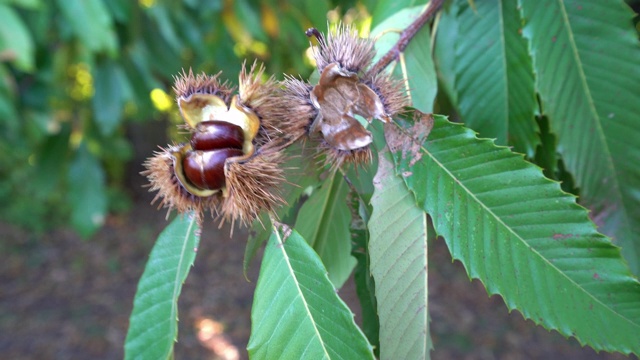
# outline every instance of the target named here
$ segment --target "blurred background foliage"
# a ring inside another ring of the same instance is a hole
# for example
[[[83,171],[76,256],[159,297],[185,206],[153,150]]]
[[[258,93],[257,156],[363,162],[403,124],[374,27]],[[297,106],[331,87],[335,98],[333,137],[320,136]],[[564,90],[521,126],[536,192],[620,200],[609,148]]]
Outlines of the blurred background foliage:
[[[313,69],[305,30],[312,26],[324,31],[339,20],[357,25],[363,36],[390,15],[408,6],[424,4],[427,0],[300,0],[292,2],[276,0],[183,0],[0,0],[0,161],[0,219],[40,232],[55,226],[72,225],[83,237],[90,237],[104,222],[108,213],[126,213],[134,196],[147,191],[139,186],[130,186],[132,177],[140,179],[140,159],[134,159],[136,144],[142,141],[157,141],[158,134],[176,140],[175,128],[166,122],[180,123],[171,89],[174,75],[187,68],[214,74],[222,70],[229,81],[236,82],[243,60],[265,62],[268,73],[280,78],[286,73],[307,78]],[[435,108],[440,112],[453,113],[442,95]],[[640,1],[626,0],[636,10]],[[166,145],[161,140],[153,145]]]
[[[367,9],[392,13],[385,7],[404,6],[404,2],[391,4],[368,1],[303,0],[298,2],[243,0],[234,1],[208,0],[164,1],[159,0],[0,0],[0,152],[0,219],[38,231],[69,224],[85,237],[90,237],[104,222],[108,213],[127,212],[133,195],[146,189],[127,187],[127,178],[138,176],[139,164],[131,167],[136,139],[147,133],[170,131],[165,121],[178,121],[171,85],[175,74],[188,68],[213,74],[221,71],[234,83],[243,61],[259,60],[266,64],[267,72],[281,78],[286,73],[307,78],[312,70],[305,30],[313,26],[324,32],[328,24],[341,20],[354,23],[365,32],[371,25],[371,17]]]

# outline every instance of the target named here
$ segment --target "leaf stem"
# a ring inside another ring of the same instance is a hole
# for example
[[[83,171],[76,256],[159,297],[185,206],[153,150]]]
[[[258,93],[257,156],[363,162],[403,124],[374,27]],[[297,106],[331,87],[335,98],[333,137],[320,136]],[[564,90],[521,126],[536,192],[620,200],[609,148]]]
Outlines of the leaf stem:
[[[403,30],[397,43],[366,73],[365,77],[372,77],[376,75],[389,65],[392,61],[397,60],[400,55],[408,45],[411,40],[424,25],[433,17],[436,12],[443,4],[444,0],[430,0],[428,7],[416,20]]]

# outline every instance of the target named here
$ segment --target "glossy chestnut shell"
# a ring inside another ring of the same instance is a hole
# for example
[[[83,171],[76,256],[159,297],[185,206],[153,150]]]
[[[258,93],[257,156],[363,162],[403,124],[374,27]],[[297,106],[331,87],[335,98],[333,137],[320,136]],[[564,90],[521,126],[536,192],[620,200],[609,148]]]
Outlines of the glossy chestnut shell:
[[[211,150],[225,148],[243,149],[244,135],[242,128],[234,124],[224,121],[218,121],[212,120],[198,123],[190,141],[191,146],[195,150]]]
[[[225,186],[225,178],[224,167],[226,159],[230,157],[239,156],[243,155],[242,149],[236,149],[228,148],[226,149],[204,151],[191,151],[187,153],[182,162],[183,169],[185,176],[192,184],[200,189],[213,190],[220,189]]]
[[[210,196],[219,190],[224,188],[226,184],[225,177],[225,161],[231,157],[240,157],[245,155],[243,148],[245,142],[243,129],[237,125],[224,121],[209,120],[198,123],[188,145],[184,145],[176,155],[176,172],[184,188],[189,192],[197,196]]]

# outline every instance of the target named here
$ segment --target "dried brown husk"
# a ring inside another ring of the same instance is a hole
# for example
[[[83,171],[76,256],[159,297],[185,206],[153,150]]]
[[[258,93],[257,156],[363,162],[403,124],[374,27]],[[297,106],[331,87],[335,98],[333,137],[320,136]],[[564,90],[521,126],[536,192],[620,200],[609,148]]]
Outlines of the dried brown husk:
[[[293,141],[300,140],[305,141],[309,139],[316,145],[315,157],[324,159],[325,166],[336,168],[349,163],[362,164],[369,163],[371,159],[371,150],[367,147],[351,151],[346,151],[340,150],[332,146],[324,139],[322,135],[311,132],[311,125],[319,116],[319,111],[313,104],[311,100],[311,93],[313,86],[308,82],[291,77],[286,77],[283,82],[284,92],[282,97],[283,101],[282,112],[281,117],[288,120],[282,127],[283,131],[289,139]],[[362,131],[367,131],[358,123]]]
[[[359,73],[368,67],[371,63],[375,55],[374,42],[372,39],[359,37],[357,30],[349,25],[339,24],[334,32],[330,32],[319,40],[318,50],[314,51],[314,56],[318,70],[321,74],[325,67],[333,63],[338,63],[342,69],[355,73]]]
[[[331,167],[338,167],[348,163],[353,163],[357,165],[369,163],[371,159],[370,145],[373,140],[371,133],[355,118],[356,114],[371,122],[375,117],[387,123],[390,119],[378,95],[354,73],[340,67],[339,63],[333,63],[326,66],[322,72],[318,83],[310,92],[311,102],[319,112],[309,129],[309,133],[320,132],[323,139],[318,148],[320,152],[324,153],[326,161]]]
[[[383,105],[376,93],[359,80],[356,74],[342,69],[338,63],[332,63],[323,70],[318,83],[311,92],[311,101],[319,111],[319,115],[311,127],[310,132],[321,131],[325,140],[334,148],[346,151],[355,150],[369,145],[372,141],[372,135],[356,120],[355,115],[359,115],[370,121],[374,118],[380,118],[385,122],[389,120],[384,110]]]
[[[280,106],[282,91],[279,84],[275,79],[273,75],[263,82],[262,79],[265,69],[263,65],[258,66],[256,61],[247,72],[246,64],[243,65],[239,78],[239,87],[238,94],[239,102],[245,107],[257,114],[260,120],[260,129],[254,141],[257,146],[271,148],[277,146],[283,136],[282,132],[280,129],[283,120],[280,115]]]
[[[407,104],[407,97],[403,90],[401,81],[393,79],[388,75],[376,75],[365,79],[365,71],[370,65],[375,54],[374,43],[371,39],[360,38],[355,29],[340,24],[335,32],[331,32],[326,36],[318,35],[319,46],[315,48],[314,54],[320,76],[319,82],[314,86],[304,81],[289,77],[282,83],[284,87],[282,117],[290,120],[282,126],[293,139],[314,139],[317,132],[322,135],[317,143],[319,153],[324,154],[325,161],[332,167],[338,167],[347,163],[364,164],[371,161],[371,151],[369,147],[373,139],[371,133],[355,118],[357,114],[370,122],[375,118],[387,122]]]
[[[284,89],[281,95],[276,117],[282,119],[280,126],[283,135],[290,143],[299,140],[304,140],[308,137],[311,124],[318,115],[318,111],[311,102],[310,94],[313,87],[310,83],[287,75],[282,83]]]
[[[194,75],[193,70],[189,69],[188,73],[184,70],[178,75],[174,77],[174,84],[173,89],[176,95],[176,99],[187,98],[194,94],[204,94],[215,95],[223,99],[225,103],[229,104],[233,93],[235,89],[226,79],[224,82],[220,82],[221,71],[214,75],[209,75],[205,73]]]
[[[225,220],[233,222],[237,220],[244,225],[249,225],[262,210],[273,214],[277,207],[285,204],[281,194],[281,186],[286,180],[281,166],[285,158],[281,151],[272,151],[264,153],[260,153],[246,161],[238,162],[226,162],[225,171],[228,193],[221,205],[221,214]]]
[[[377,74],[370,78],[363,79],[363,83],[365,84],[378,95],[387,115],[391,118],[405,111],[405,107],[410,106],[409,98],[405,90],[405,85],[403,80],[392,77],[390,74],[383,73]]]
[[[369,146],[347,151],[337,149],[328,144],[325,140],[321,140],[318,146],[318,156],[324,156],[324,166],[329,167],[332,171],[345,165],[352,164],[356,166],[363,166],[371,163],[372,155],[371,147]]]

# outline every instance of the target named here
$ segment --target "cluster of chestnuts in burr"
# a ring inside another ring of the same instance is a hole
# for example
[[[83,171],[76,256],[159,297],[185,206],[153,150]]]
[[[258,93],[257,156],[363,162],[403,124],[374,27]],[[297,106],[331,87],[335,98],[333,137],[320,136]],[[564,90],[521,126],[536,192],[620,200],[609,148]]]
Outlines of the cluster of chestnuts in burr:
[[[316,85],[289,76],[282,82],[278,82],[272,77],[265,81],[261,80],[265,69],[255,64],[249,69],[243,66],[237,89],[220,79],[221,73],[213,76],[203,74],[195,75],[190,71],[177,75],[174,87],[180,112],[185,124],[181,126],[189,132],[189,141],[164,147],[146,161],[144,174],[149,178],[151,191],[158,191],[155,199],[161,199],[161,205],[181,212],[194,211],[200,221],[204,212],[208,210],[216,217],[244,224],[252,222],[262,210],[273,213],[276,207],[284,204],[279,187],[287,181],[281,164],[285,161],[284,149],[295,142],[307,140],[315,144],[329,166],[335,169],[345,163],[366,164],[371,158],[372,135],[356,118],[356,114],[370,122],[375,118],[387,122],[408,103],[401,82],[385,74],[368,75],[366,71],[375,55],[373,40],[358,37],[356,31],[340,25],[336,32],[324,36],[312,28],[306,34],[317,38],[314,54],[320,78]]]

